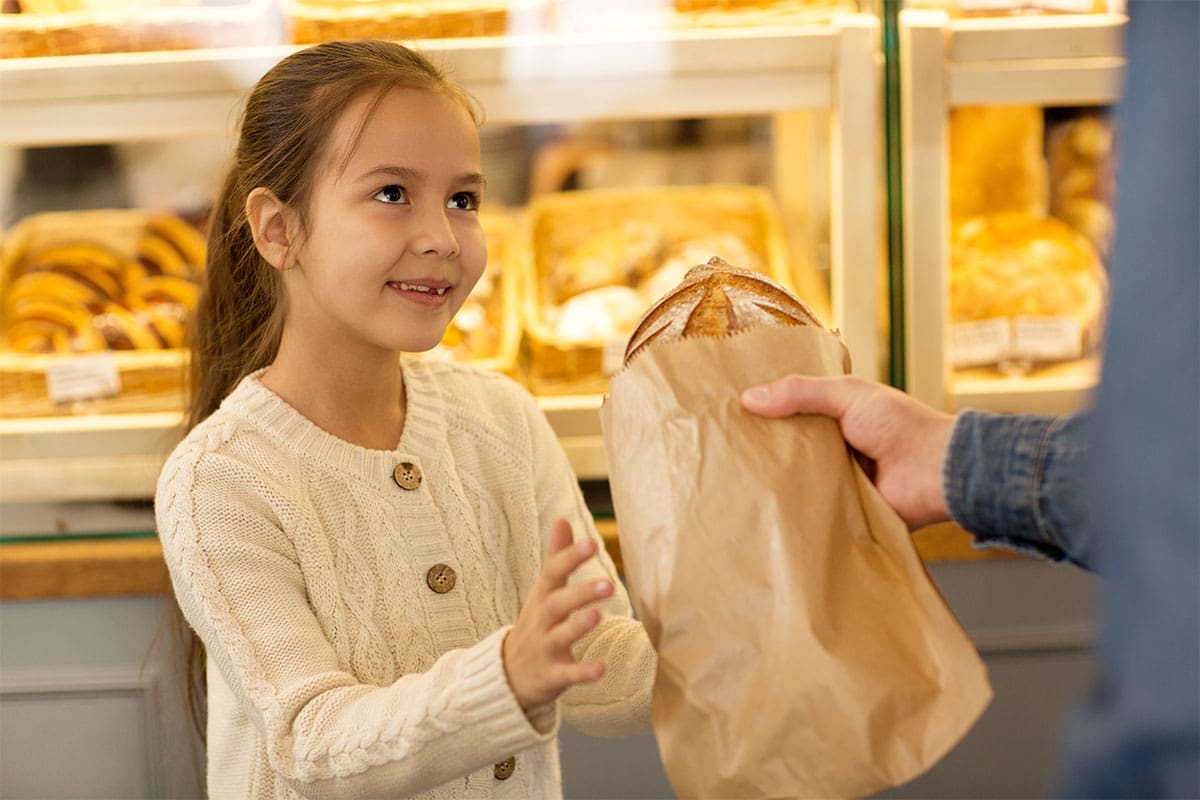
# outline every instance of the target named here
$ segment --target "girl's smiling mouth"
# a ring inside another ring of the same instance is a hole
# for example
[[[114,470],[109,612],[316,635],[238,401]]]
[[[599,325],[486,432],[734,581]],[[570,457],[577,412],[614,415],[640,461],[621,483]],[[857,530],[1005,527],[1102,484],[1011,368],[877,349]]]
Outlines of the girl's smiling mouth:
[[[413,302],[426,306],[435,307],[443,304],[449,291],[453,287],[442,281],[417,282],[401,281],[388,281],[386,285],[395,293]]]

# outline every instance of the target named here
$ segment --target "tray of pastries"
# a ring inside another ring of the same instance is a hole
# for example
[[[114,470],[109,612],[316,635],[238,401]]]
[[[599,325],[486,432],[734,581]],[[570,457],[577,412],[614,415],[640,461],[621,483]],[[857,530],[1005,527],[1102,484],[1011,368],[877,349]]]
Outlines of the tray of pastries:
[[[0,415],[34,416],[88,412],[133,412],[181,409],[187,324],[197,299],[205,249],[203,234],[188,222],[170,213],[144,210],[96,210],[34,214],[18,222],[0,245]],[[79,382],[97,387],[79,395]],[[107,379],[95,377],[96,370],[112,372]]]
[[[552,24],[553,0],[287,0],[284,7],[291,41],[298,44],[309,44],[344,38],[376,38],[398,40],[500,36],[513,32],[527,33],[544,31]]]
[[[0,57],[31,57],[133,52],[276,44],[280,38],[269,0],[19,0],[17,13],[0,14]]]
[[[527,381],[535,392],[547,394],[604,392],[608,376],[620,368],[624,344],[647,308],[680,282],[689,269],[715,256],[765,274],[787,287],[790,283],[785,244],[777,210],[768,191],[756,186],[714,184],[621,190],[598,190],[552,193],[535,198],[528,207],[522,237],[521,257],[525,279],[523,298]]]

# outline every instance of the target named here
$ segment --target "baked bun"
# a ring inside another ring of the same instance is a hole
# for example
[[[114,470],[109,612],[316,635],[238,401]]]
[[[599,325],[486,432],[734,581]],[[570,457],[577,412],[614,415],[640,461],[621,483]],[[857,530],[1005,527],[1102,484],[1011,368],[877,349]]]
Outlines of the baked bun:
[[[643,317],[629,340],[624,358],[626,364],[646,346],[691,337],[721,337],[759,326],[774,325],[823,326],[810,309],[790,292],[763,274],[734,267],[718,257],[713,257],[705,264],[694,267],[685,275],[683,282],[659,300]]]

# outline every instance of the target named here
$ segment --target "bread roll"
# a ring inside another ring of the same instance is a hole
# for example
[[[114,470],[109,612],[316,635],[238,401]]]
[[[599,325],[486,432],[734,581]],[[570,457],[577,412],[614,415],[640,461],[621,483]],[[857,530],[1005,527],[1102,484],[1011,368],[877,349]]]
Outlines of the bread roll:
[[[660,299],[643,317],[629,340],[624,357],[626,365],[639,352],[649,345],[697,336],[721,337],[763,325],[806,325],[823,327],[813,312],[799,299],[765,275],[731,266],[721,258],[714,257],[705,264],[692,268],[679,286]]]

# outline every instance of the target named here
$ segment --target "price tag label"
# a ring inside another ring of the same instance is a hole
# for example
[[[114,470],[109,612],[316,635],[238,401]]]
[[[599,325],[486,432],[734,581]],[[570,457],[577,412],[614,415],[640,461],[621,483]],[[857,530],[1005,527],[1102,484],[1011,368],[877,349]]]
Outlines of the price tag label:
[[[46,382],[50,399],[56,403],[62,403],[114,396],[120,393],[121,385],[119,373],[114,355],[110,353],[101,353],[57,360],[46,368]]]
[[[610,339],[605,343],[602,353],[601,369],[605,376],[612,376],[623,368],[626,339]]]
[[[1045,317],[1022,316],[1014,318],[1013,331],[1013,354],[1018,359],[1038,361],[1064,360],[1077,359],[1082,356],[1082,327],[1077,319],[1070,317]]]
[[[1018,11],[1027,6],[1025,0],[958,0],[958,7],[965,12],[985,12]]]
[[[958,368],[998,363],[1008,358],[1011,351],[1011,327],[1007,318],[993,318],[991,319],[953,324],[950,329],[950,359],[953,367]]]
[[[1036,0],[1033,5],[1044,10],[1071,13],[1089,13],[1095,11],[1095,5],[1093,0]]]

